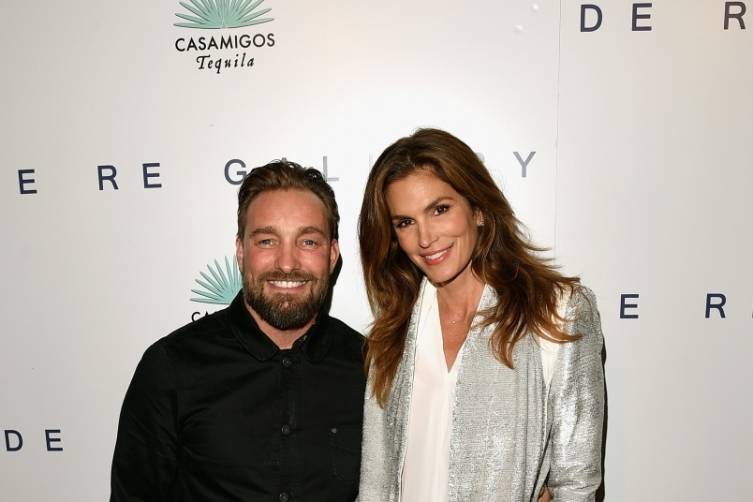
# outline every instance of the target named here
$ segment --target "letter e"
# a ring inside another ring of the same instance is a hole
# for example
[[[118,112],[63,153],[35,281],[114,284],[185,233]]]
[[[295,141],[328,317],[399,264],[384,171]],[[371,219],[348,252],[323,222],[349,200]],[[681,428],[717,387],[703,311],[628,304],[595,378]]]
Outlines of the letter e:
[[[632,5],[632,31],[652,31],[652,27],[647,25],[638,26],[638,19],[650,19],[651,15],[649,14],[639,14],[637,9],[647,8],[651,8],[653,3],[637,3]]]
[[[58,437],[53,437],[52,434],[60,434],[62,430],[58,429],[46,429],[45,432],[47,451],[63,451],[63,448],[58,446],[52,446],[52,443],[60,443],[61,439]]]
[[[160,176],[159,172],[152,172],[148,170],[151,168],[159,168],[161,163],[143,163],[143,181],[145,189],[152,188],[161,188],[163,184],[159,183],[150,183],[148,178],[159,178]]]
[[[25,185],[35,184],[35,179],[26,177],[24,175],[36,173],[34,169],[22,169],[18,170],[19,190],[19,194],[36,194],[38,190],[31,188],[26,188]]]
[[[620,315],[620,319],[638,319],[640,314],[636,313],[626,313],[627,309],[638,309],[638,303],[627,303],[627,299],[639,299],[639,294],[621,294]]]

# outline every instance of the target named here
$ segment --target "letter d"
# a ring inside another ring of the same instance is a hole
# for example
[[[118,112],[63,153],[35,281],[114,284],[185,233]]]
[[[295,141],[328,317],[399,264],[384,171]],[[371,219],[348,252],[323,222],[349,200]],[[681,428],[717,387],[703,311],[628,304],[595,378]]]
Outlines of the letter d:
[[[602,23],[603,17],[602,11],[599,6],[592,4],[581,4],[580,31],[583,32],[593,32],[599,29]],[[596,21],[594,25],[590,26],[586,26],[586,13],[588,9],[596,13]]]
[[[23,439],[21,435],[18,431],[14,430],[5,430],[4,433],[5,437],[6,449],[9,452],[13,452],[21,450],[23,445]],[[14,446],[11,445],[11,435],[15,435],[17,444]]]

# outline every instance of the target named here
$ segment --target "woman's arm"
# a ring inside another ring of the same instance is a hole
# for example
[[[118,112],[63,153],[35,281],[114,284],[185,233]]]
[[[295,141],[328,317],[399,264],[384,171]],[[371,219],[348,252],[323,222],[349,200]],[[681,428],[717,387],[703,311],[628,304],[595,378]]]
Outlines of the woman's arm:
[[[538,498],[537,502],[551,502],[551,497],[546,485],[544,486],[543,486],[539,494],[539,498]]]
[[[585,502],[594,500],[596,491],[601,483],[601,454],[605,388],[602,360],[603,337],[595,297],[587,287],[577,286],[571,297],[566,314],[570,324],[568,332],[582,336],[576,341],[563,344],[553,379],[549,406],[553,421],[551,435],[551,468],[547,484],[554,502]]]

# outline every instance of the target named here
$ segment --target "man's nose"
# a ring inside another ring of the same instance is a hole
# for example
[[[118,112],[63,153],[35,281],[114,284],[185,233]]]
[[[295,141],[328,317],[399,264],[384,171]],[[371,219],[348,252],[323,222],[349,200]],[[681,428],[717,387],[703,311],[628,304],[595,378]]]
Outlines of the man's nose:
[[[288,272],[300,268],[300,263],[298,257],[298,250],[294,243],[285,243],[279,247],[279,253],[277,259],[277,267],[284,272]]]

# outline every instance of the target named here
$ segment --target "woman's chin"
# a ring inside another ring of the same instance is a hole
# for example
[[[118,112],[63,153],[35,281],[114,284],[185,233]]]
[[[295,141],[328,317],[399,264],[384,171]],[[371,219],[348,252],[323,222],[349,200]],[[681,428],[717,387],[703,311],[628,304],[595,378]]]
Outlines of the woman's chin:
[[[427,278],[430,282],[436,286],[442,286],[448,283],[452,282],[452,280],[456,278],[460,271],[445,270],[441,271],[437,270],[436,271],[432,270],[424,271]]]
[[[472,274],[470,258],[468,262],[465,266],[460,266],[456,264],[447,263],[440,266],[430,267],[420,267],[427,279],[433,284],[438,287],[445,286],[454,282],[458,279],[466,276],[466,274]]]

